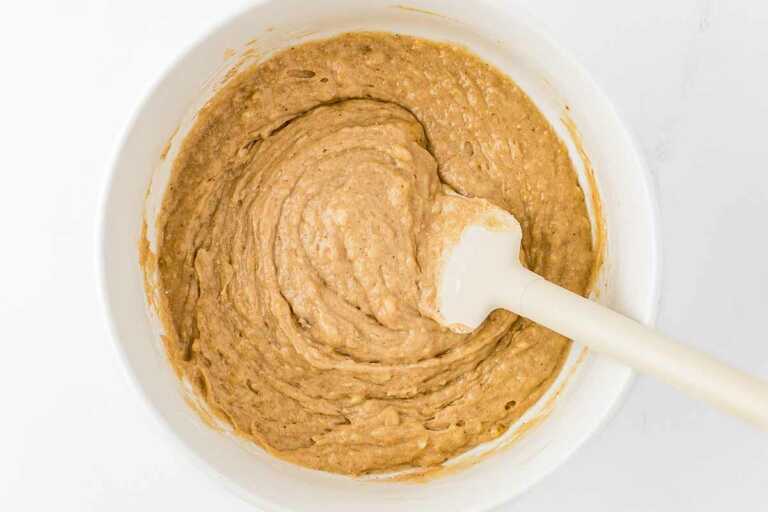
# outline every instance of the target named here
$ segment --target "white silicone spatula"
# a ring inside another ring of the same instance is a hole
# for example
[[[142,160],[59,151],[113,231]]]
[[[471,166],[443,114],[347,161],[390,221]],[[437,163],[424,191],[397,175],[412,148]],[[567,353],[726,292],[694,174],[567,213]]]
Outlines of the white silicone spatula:
[[[518,221],[506,211],[494,208],[490,214],[497,222],[468,225],[464,230],[458,242],[445,250],[438,291],[438,309],[444,323],[454,330],[465,331],[478,327],[492,310],[502,308],[518,314],[616,359],[638,370],[655,376],[702,400],[751,421],[764,429],[768,429],[768,383],[730,367],[703,353],[668,338],[633,320],[549,282],[522,266],[519,260],[522,233]]]

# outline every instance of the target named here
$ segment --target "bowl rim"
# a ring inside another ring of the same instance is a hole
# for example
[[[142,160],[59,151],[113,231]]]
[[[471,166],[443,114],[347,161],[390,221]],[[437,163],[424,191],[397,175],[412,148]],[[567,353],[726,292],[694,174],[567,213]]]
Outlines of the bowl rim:
[[[155,404],[134,369],[122,340],[116,320],[117,313],[111,301],[107,259],[109,252],[108,242],[110,198],[114,192],[117,173],[127,142],[160,86],[173,75],[187,57],[204,44],[211,35],[220,32],[250,11],[274,0],[256,0],[234,8],[214,23],[202,29],[188,42],[180,46],[172,58],[157,77],[147,82],[131,109],[131,113],[118,129],[111,145],[108,169],[99,189],[98,212],[95,234],[95,265],[101,314],[106,320],[107,330],[125,378],[136,391],[165,436],[202,470],[246,502],[270,512],[290,512],[283,506],[267,500],[246,490],[212,465],[180,436]],[[657,182],[637,142],[636,132],[625,122],[620,110],[588,71],[581,61],[555,39],[545,25],[524,6],[516,2],[507,3],[499,0],[476,0],[489,7],[514,12],[516,17],[524,19],[525,24],[557,52],[579,76],[602,96],[609,113],[624,130],[628,151],[637,161],[642,187],[641,193],[648,208],[649,219],[650,289],[642,318],[637,319],[646,325],[654,326],[659,314],[663,276],[662,259],[661,221]],[[597,422],[595,427],[570,445],[555,464],[540,473],[533,483],[521,491],[511,493],[507,496],[476,510],[490,510],[514,500],[527,493],[560,467],[588,442],[596,438],[607,426],[623,405],[634,383],[635,370],[630,369],[617,391],[614,401]]]

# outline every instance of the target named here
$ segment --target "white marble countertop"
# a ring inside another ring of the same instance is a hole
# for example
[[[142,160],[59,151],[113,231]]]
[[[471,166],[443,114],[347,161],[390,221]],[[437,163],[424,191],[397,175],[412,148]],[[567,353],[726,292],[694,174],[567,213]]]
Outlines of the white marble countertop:
[[[94,267],[95,226],[99,197],[117,134],[152,81],[186,45],[247,1],[194,2],[166,1],[35,0],[6,7],[0,21],[0,62],[5,72],[0,123],[3,186],[0,213],[3,234],[0,367],[0,397],[4,418],[0,425],[0,510],[91,510],[252,510],[166,444],[160,428],[125,378],[100,314]],[[695,0],[627,2],[537,0],[528,7],[584,63],[617,106],[626,124],[635,134],[656,181],[661,213],[664,277],[659,328],[748,371],[768,377],[768,229],[768,2]],[[768,436],[690,400],[649,379],[639,378],[615,418],[565,465],[517,501],[498,510],[548,511],[558,507],[569,510],[676,511],[761,510],[768,495]]]

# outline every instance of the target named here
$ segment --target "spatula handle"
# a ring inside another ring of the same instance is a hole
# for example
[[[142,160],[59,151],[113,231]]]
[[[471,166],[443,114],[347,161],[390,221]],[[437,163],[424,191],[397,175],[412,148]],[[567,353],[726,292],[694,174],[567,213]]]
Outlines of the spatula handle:
[[[532,279],[520,294],[510,298],[519,314],[641,371],[655,376],[694,397],[704,400],[721,409],[742,417],[768,431],[768,383],[724,364],[708,355],[660,334],[636,321],[542,279]]]

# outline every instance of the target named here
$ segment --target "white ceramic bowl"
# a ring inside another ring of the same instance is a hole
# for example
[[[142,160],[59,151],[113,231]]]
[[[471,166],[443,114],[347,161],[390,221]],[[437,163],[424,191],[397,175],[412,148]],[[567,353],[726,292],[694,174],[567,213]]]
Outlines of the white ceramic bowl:
[[[304,40],[352,30],[386,30],[459,43],[504,70],[526,90],[568,144],[585,188],[589,188],[574,143],[562,120],[566,113],[577,127],[596,174],[608,239],[597,299],[615,309],[650,324],[655,316],[659,281],[656,215],[649,179],[636,150],[611,105],[582,68],[538,28],[526,13],[510,4],[437,0],[411,0],[408,9],[386,0],[327,0],[321,1],[275,0],[259,2],[237,15],[200,40],[176,62],[151,91],[126,130],[104,196],[100,251],[105,303],[118,347],[137,387],[180,444],[249,501],[268,511],[453,510],[485,510],[515,497],[557,467],[606,421],[631,380],[631,370],[592,353],[576,365],[584,350],[577,342],[559,382],[552,387],[561,392],[547,409],[545,398],[509,430],[506,441],[545,409],[549,416],[506,448],[461,471],[421,484],[364,481],[312,471],[286,464],[223,433],[206,427],[185,402],[184,392],[169,368],[157,336],[157,326],[146,310],[137,250],[147,188],[152,180],[146,211],[150,224],[160,201],[171,161],[199,106],[213,93],[228,70],[243,59],[265,58],[270,52]],[[178,128],[169,149],[165,144]],[[484,445],[472,453],[488,451]]]

